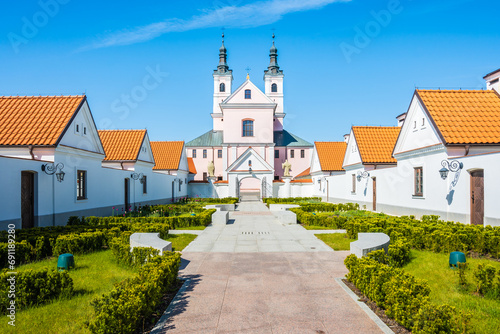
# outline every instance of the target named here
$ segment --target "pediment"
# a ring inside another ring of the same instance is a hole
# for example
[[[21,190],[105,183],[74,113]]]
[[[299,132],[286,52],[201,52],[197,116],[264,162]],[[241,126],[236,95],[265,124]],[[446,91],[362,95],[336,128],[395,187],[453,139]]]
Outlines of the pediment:
[[[225,100],[221,104],[221,108],[228,107],[235,105],[247,105],[251,104],[260,105],[267,105],[270,107],[276,106],[276,103],[273,101],[266,95],[254,84],[249,80],[247,80],[239,87]],[[250,90],[251,94],[251,98],[245,98],[245,90]]]
[[[250,168],[254,172],[274,172],[274,168],[261,157],[254,149],[250,147],[241,155],[227,168],[226,172],[230,173],[243,172],[248,172]]]

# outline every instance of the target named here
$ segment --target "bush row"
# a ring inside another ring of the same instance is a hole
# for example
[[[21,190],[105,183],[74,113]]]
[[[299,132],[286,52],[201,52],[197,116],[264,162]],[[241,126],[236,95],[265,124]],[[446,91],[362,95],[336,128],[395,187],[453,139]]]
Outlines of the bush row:
[[[78,234],[74,234],[62,235],[56,239],[52,253],[57,256],[64,253],[79,254],[88,253],[103,249],[101,248],[107,244],[107,239],[105,233],[99,231],[94,232],[86,232]]]
[[[299,202],[315,201],[320,202],[322,201],[321,197],[291,197],[287,198],[263,198],[263,202],[266,204],[280,204],[287,203],[291,204]]]
[[[130,238],[131,232],[125,232],[120,236],[112,238],[109,242],[109,246],[114,256],[118,263],[126,265],[133,267],[137,267],[141,266],[151,259],[159,254],[158,250],[151,247],[136,247],[130,252]]]
[[[473,274],[476,287],[476,292],[485,295],[489,295],[493,297],[500,297],[500,270],[497,271],[495,267],[490,265],[479,264],[477,268]]]
[[[100,297],[94,299],[91,303],[95,314],[87,324],[89,330],[93,333],[135,333],[139,328],[145,318],[150,317],[155,310],[163,295],[173,286],[176,281],[180,263],[180,257],[179,253],[169,252],[161,256],[157,256],[149,260],[144,266],[140,268],[137,276],[131,279],[127,279],[116,285],[111,292]]]
[[[59,272],[54,269],[49,269],[45,268],[36,270],[30,269],[19,272],[15,275],[11,275],[5,271],[0,274],[0,314],[6,314],[10,313],[9,307],[11,303],[10,300],[15,300],[15,310],[24,309],[31,306],[39,305],[59,297],[69,296],[73,294],[73,282],[67,271]]]
[[[352,283],[365,295],[383,309],[388,316],[416,334],[431,333],[464,333],[468,331],[467,326],[469,314],[460,314],[455,308],[445,304],[437,306],[429,302],[430,289],[426,281],[418,279],[399,268],[394,268],[368,257],[359,259],[354,255],[349,255],[344,262],[349,272],[346,278]]]
[[[500,227],[469,225],[458,223],[439,220],[437,216],[423,216],[421,220],[417,220],[412,216],[393,217],[395,216],[385,216],[381,217],[353,217],[348,219],[344,225],[348,235],[351,238],[356,238],[359,232],[383,232],[390,236],[392,241],[402,236],[407,240],[412,248],[437,252],[443,252],[460,251],[467,252],[471,251],[483,254],[489,254],[496,258],[500,258]]]
[[[390,243],[388,250],[387,255],[384,250],[378,250],[368,253],[367,257],[377,261],[377,262],[382,263],[388,265],[392,267],[400,268],[407,264],[411,261],[411,250],[408,242],[403,239],[399,239]]]
[[[305,204],[298,208],[289,209],[297,215],[297,220],[304,225],[309,225],[329,227],[333,229],[345,229],[345,224],[348,219],[349,218],[334,214],[326,216],[313,214],[316,212],[333,212],[358,210],[360,205],[351,203],[343,204],[319,203],[317,204]]]
[[[202,198],[196,197],[194,198],[189,198],[188,201],[190,203],[202,203],[206,205],[207,204],[236,204],[239,200],[239,199],[235,197],[217,198]]]

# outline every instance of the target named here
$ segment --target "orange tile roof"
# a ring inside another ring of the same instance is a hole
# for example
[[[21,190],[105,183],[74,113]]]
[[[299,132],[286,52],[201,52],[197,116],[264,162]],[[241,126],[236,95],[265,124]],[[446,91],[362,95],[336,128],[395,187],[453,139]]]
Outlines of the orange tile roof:
[[[151,141],[151,147],[155,162],[154,170],[176,170],[178,169],[184,146],[184,141]]]
[[[134,161],[138,158],[142,144],[146,134],[146,130],[99,130],[98,132],[106,154],[104,161]]]
[[[392,153],[400,131],[402,127],[384,127],[362,126],[353,126],[352,128],[354,136],[356,140],[363,164],[373,164],[396,163],[397,161],[392,157]]]
[[[313,182],[312,179],[301,179],[299,180],[293,180],[289,182],[291,183],[311,183]]]
[[[307,169],[295,176],[295,179],[303,177],[310,176],[310,168],[307,168]]]
[[[416,90],[416,93],[425,106],[433,121],[441,134],[445,144],[493,144],[500,143],[500,96],[494,90]]]
[[[78,96],[0,96],[0,145],[21,145],[52,146],[57,145],[65,129],[79,107],[87,98],[83,95]]]
[[[321,170],[326,171],[341,171],[345,170],[342,167],[346,149],[348,145],[344,142],[315,142],[315,144],[321,166]]]
[[[221,181],[217,181],[213,183],[215,184],[228,184],[228,180],[223,180]]]
[[[187,158],[189,170],[189,173],[193,174],[197,174],[197,171],[194,163],[193,158]]]
[[[280,180],[273,180],[273,183],[284,183],[284,181]]]

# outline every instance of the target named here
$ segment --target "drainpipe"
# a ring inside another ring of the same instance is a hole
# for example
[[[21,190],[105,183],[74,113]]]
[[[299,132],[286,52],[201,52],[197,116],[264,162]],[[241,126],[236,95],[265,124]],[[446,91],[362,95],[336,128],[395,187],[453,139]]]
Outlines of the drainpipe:
[[[30,155],[31,155],[31,159],[34,160],[35,160],[34,154],[33,151],[33,147],[34,149],[33,145],[29,145],[28,147]]]
[[[55,208],[55,179],[54,175],[51,176],[52,180],[52,206],[53,210],[52,219],[52,225],[55,226],[56,215]]]

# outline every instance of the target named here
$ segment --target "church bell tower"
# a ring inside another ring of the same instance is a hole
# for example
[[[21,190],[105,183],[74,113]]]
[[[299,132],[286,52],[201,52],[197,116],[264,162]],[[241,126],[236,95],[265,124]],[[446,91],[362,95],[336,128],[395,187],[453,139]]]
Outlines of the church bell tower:
[[[283,129],[284,108],[284,104],[283,83],[284,75],[278,64],[278,51],[275,45],[274,38],[275,40],[275,36],[273,33],[273,43],[269,53],[270,59],[270,63],[267,70],[265,70],[264,78],[265,84],[265,93],[270,99],[274,101],[277,105],[275,112],[275,122],[274,131],[282,131]]]
[[[213,110],[212,118],[214,116],[213,114],[221,114],[222,112],[219,105],[222,101],[231,95],[232,89],[232,82],[233,80],[232,71],[227,64],[227,50],[224,44],[224,34],[222,34],[222,45],[219,50],[219,63],[216,69],[213,74],[214,80],[213,108]],[[215,118],[214,121],[215,124]]]

